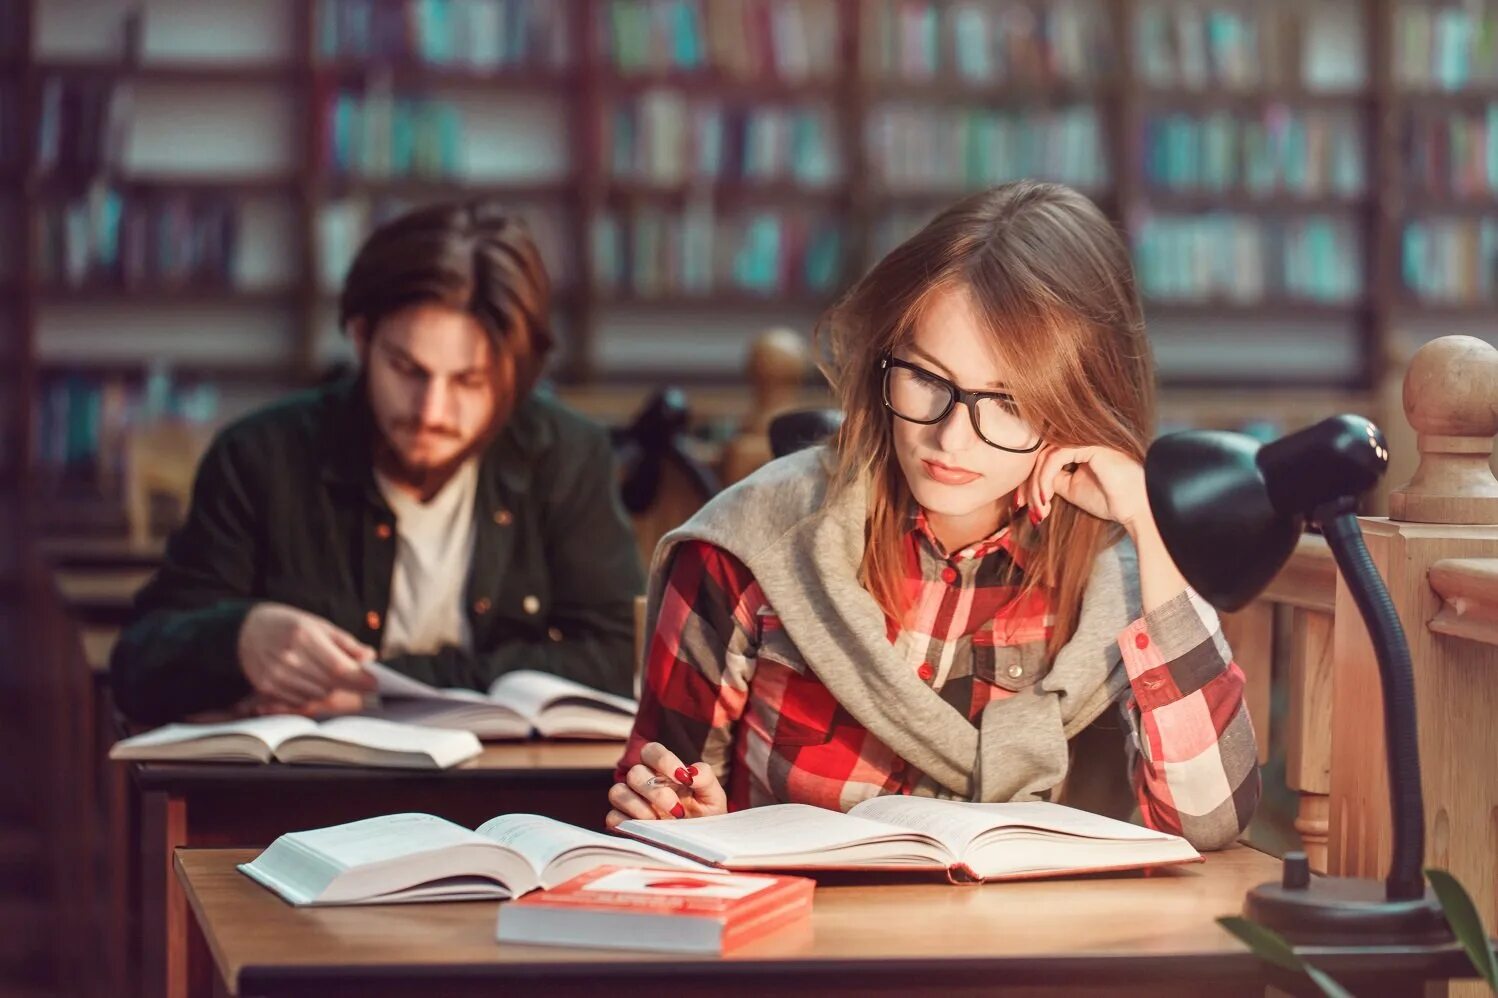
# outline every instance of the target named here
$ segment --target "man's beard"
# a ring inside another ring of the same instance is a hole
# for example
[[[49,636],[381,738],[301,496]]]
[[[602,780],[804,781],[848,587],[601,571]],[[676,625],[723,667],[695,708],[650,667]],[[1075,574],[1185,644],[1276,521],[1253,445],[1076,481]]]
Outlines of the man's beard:
[[[377,427],[374,458],[376,469],[386,478],[427,498],[439,491],[453,476],[465,462],[484,449],[496,432],[492,428],[476,437],[454,455],[436,464],[414,464],[408,461],[400,450],[391,441],[383,428]],[[396,431],[410,428],[404,421],[396,425]]]

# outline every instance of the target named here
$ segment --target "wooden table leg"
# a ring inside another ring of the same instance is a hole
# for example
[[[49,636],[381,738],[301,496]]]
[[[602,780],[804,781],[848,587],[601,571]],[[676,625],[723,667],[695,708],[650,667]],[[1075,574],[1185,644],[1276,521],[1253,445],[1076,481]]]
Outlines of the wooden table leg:
[[[188,998],[187,945],[190,914],[186,898],[176,878],[172,863],[174,850],[187,842],[187,812],[185,799],[164,792],[152,791],[141,794],[142,838],[140,848],[142,912],[142,979],[144,994],[166,998]]]

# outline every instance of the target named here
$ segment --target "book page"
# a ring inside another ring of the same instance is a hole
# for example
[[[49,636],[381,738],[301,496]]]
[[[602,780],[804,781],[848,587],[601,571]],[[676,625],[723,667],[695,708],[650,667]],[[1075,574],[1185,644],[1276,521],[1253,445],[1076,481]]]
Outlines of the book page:
[[[312,734],[340,742],[390,753],[428,754],[439,765],[446,766],[479,754],[483,748],[471,731],[433,728],[359,716],[344,716],[322,722]]]
[[[611,708],[633,716],[638,708],[637,702],[629,698],[597,690],[558,676],[534,670],[518,670],[501,676],[489,687],[489,698],[511,707],[527,717],[534,719],[549,705],[559,700],[573,698],[584,700],[603,708]]]
[[[850,813],[894,825],[920,830],[938,838],[960,857],[977,837],[999,828],[1034,828],[1047,833],[1097,839],[1136,841],[1161,839],[1163,833],[1077,809],[1047,802],[977,803],[900,795],[887,795],[869,799],[855,806]]]
[[[620,832],[684,851],[709,863],[733,863],[789,857],[808,857],[857,845],[908,838],[912,831],[848,814],[803,804],[776,804],[707,817],[667,821],[626,820],[619,827]],[[915,830],[914,835],[929,841],[930,846],[947,853],[939,840]]]
[[[647,844],[584,829],[539,815],[529,814],[508,814],[495,817],[478,828],[476,833],[510,848],[525,858],[543,879],[547,868],[568,853],[585,850],[638,858],[653,865],[702,869],[706,867],[677,855]]]
[[[171,723],[120,741],[114,747],[123,750],[171,745],[223,735],[244,735],[257,738],[273,749],[287,738],[315,731],[318,725],[310,719],[299,715],[270,715],[226,722],[207,724]]]
[[[421,813],[401,813],[370,818],[340,825],[288,834],[288,839],[330,861],[338,867],[348,869],[463,844],[487,843],[474,832],[443,818]]]
[[[466,702],[486,702],[488,698],[478,691],[458,688],[438,688],[407,676],[379,662],[373,662],[364,667],[376,679],[377,685],[376,691],[382,698],[461,701]]]

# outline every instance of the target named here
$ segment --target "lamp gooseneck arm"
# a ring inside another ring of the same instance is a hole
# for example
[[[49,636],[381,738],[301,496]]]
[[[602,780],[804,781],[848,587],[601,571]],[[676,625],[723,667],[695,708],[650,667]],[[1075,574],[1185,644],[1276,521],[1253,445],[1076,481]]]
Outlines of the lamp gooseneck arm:
[[[1315,516],[1366,625],[1376,653],[1382,689],[1390,799],[1393,849],[1385,894],[1391,900],[1423,897],[1424,821],[1413,672],[1409,647],[1394,605],[1364,543],[1352,498],[1341,498],[1318,506]]]

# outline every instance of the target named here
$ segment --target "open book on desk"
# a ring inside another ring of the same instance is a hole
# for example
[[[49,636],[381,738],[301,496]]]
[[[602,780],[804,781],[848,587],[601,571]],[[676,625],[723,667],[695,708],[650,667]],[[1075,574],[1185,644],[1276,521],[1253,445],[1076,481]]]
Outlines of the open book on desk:
[[[708,817],[670,821],[624,821],[616,831],[727,870],[776,869],[783,870],[850,869],[944,870],[955,881],[1018,879],[1141,868],[1199,861],[1201,856],[1184,838],[1048,802],[981,804],[891,794],[863,801],[845,813],[801,804],[770,805]]]
[[[570,680],[534,670],[516,670],[497,678],[486,692],[437,688],[404,675],[379,662],[365,667],[376,677],[381,702],[375,716],[402,722],[470,731],[482,739],[524,739],[534,733],[547,738],[626,739],[633,725],[638,703],[626,697],[595,690]]]
[[[551,888],[599,866],[706,870],[703,865],[649,845],[587,830],[534,814],[498,815],[474,831],[430,814],[405,813],[371,818],[326,828],[283,834],[250,863],[240,865],[240,870],[295,905],[333,905],[513,898],[539,888]]]
[[[270,715],[210,724],[174,723],[119,741],[110,749],[110,759],[137,761],[200,761],[264,763],[274,760],[289,763],[428,769],[446,769],[481,754],[483,745],[469,732],[423,727],[358,716],[337,717],[320,722],[299,715]]]

